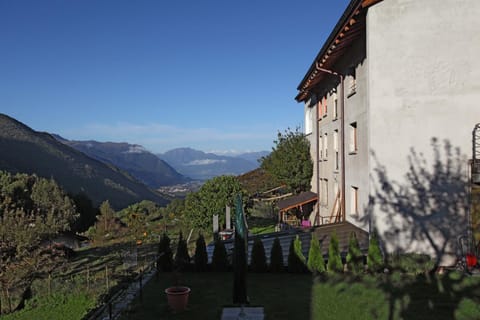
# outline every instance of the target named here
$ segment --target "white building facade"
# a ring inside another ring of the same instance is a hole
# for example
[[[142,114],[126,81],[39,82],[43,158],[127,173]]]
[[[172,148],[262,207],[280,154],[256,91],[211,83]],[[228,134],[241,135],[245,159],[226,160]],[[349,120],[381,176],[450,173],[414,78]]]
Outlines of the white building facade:
[[[309,218],[314,225],[332,223],[346,220],[369,232],[376,230],[387,252],[411,252],[424,253],[436,258],[439,265],[453,265],[458,253],[457,238],[466,232],[468,225],[470,160],[472,151],[472,131],[476,123],[480,122],[480,38],[478,18],[480,1],[476,0],[415,0],[352,0],[312,64],[298,88],[297,101],[304,103],[306,133],[311,145],[311,155],[315,162],[311,189],[319,195],[319,205]]]

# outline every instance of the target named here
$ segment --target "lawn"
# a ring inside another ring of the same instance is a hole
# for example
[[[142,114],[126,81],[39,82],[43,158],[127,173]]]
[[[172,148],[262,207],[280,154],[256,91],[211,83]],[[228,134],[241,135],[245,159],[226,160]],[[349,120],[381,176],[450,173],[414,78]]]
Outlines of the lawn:
[[[252,306],[261,306],[265,308],[266,319],[422,319],[480,319],[480,277],[464,277],[456,272],[441,276],[395,274],[391,275],[363,275],[359,277],[344,275],[331,275],[323,277],[315,277],[305,274],[248,274],[248,294]],[[162,274],[146,285],[141,299],[137,298],[123,316],[123,320],[132,319],[219,319],[223,306],[231,305],[233,273],[185,273],[182,281],[192,289],[188,310],[175,314],[168,309],[163,291],[171,282],[171,274]]]

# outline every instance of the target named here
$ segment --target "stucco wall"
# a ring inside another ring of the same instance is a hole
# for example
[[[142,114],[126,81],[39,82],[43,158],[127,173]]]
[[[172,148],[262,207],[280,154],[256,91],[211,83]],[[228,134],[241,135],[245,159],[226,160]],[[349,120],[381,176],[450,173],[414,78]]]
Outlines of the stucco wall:
[[[370,8],[367,17],[367,33],[369,128],[370,151],[375,153],[370,158],[369,171],[375,182],[370,188],[370,194],[374,196],[389,191],[385,183],[394,181],[407,192],[412,192],[421,198],[419,188],[414,187],[423,184],[428,189],[430,185],[444,186],[441,193],[445,202],[440,199],[432,201],[430,192],[424,199],[416,199],[409,194],[413,208],[406,209],[420,214],[417,220],[429,213],[426,219],[433,219],[437,227],[432,231],[421,231],[418,222],[405,215],[390,216],[387,202],[395,200],[377,199],[371,215],[382,236],[392,238],[385,242],[388,250],[422,251],[437,255],[440,247],[442,256],[440,263],[446,265],[454,263],[455,237],[466,229],[462,199],[456,199],[453,193],[459,185],[451,178],[468,180],[467,159],[471,157],[471,136],[474,125],[480,121],[480,33],[478,29],[478,14],[480,10],[480,1],[476,0],[386,0]],[[439,167],[433,167],[436,158],[432,146],[432,138],[439,139]],[[422,154],[426,162],[414,162],[412,166],[407,159],[413,155],[412,151]],[[458,174],[441,169],[449,161],[452,166],[459,165]],[[451,155],[442,150],[445,141],[453,147]],[[407,172],[421,179],[409,181],[406,177]],[[380,173],[387,174],[381,183],[377,171],[384,166]],[[455,148],[459,149],[459,156],[455,156]],[[445,179],[440,184],[435,178]],[[438,213],[443,214],[438,221]],[[457,204],[448,203],[456,200]]]

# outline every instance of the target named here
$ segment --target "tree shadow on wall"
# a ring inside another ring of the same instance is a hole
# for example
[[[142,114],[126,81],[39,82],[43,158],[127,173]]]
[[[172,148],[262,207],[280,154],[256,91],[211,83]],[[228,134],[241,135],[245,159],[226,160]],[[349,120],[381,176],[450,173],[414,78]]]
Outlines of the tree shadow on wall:
[[[440,142],[435,138],[431,138],[433,157],[428,159],[412,147],[408,159],[409,167],[402,182],[392,180],[387,173],[387,168],[380,163],[376,155],[372,153],[375,165],[371,178],[374,189],[365,219],[377,226],[379,222],[384,225],[380,233],[385,251],[393,253],[419,250],[419,243],[424,244],[422,248],[428,247],[436,266],[444,265],[445,261],[455,261],[455,256],[459,254],[458,237],[465,234],[467,230],[467,216],[469,201],[467,174],[467,162],[458,148],[453,148],[449,141]],[[407,319],[419,318],[426,319],[453,319],[466,310],[465,305],[470,303],[477,304],[479,291],[478,285],[479,281],[470,282],[469,278],[464,274],[440,276],[429,274],[410,276],[401,270],[400,273],[407,278],[400,281],[394,281],[396,271],[391,275],[384,275],[382,284],[377,287],[384,291],[388,298],[388,319],[402,318]],[[473,308],[471,316],[467,315],[465,319],[480,317],[480,308]],[[374,205],[376,209],[375,217],[372,216]]]
[[[377,206],[377,211],[375,224],[384,223],[384,230],[382,237],[389,252],[415,250],[420,242],[428,246],[437,266],[444,264],[444,258],[455,256],[458,252],[458,237],[466,233],[467,227],[467,214],[469,201],[466,158],[462,157],[458,148],[454,149],[446,139],[441,145],[436,138],[432,138],[433,160],[429,164],[423,153],[418,153],[412,147],[408,157],[409,169],[405,174],[405,178],[403,183],[392,181],[389,177],[385,166],[381,165],[373,152],[373,157],[376,165],[372,176],[374,189],[374,193],[370,200],[369,213],[367,219],[371,220],[373,206]]]

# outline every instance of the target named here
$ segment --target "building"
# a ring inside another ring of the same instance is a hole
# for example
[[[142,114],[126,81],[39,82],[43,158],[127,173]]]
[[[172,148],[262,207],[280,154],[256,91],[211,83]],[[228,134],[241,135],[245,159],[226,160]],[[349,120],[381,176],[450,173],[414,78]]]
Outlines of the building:
[[[382,0],[352,0],[315,58],[298,87],[297,101],[304,103],[305,130],[311,145],[311,154],[314,164],[312,191],[318,194],[319,204],[311,214],[310,221],[315,225],[347,221],[369,232],[376,229],[386,252],[411,252],[426,253],[437,259],[439,265],[453,265],[458,254],[458,237],[468,231],[469,209],[470,160],[472,156],[472,130],[480,120],[480,36],[478,19],[480,1],[476,0]]]

